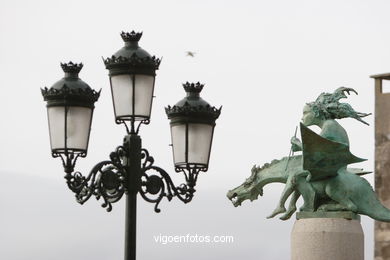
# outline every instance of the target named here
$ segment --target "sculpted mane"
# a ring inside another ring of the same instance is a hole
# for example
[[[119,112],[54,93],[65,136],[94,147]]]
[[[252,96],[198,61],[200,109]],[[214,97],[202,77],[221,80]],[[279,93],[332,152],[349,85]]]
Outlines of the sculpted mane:
[[[341,87],[337,89],[332,93],[321,93],[319,97],[313,102],[307,104],[316,114],[316,116],[325,119],[333,119],[352,118],[357,120],[367,125],[370,125],[361,118],[365,117],[372,114],[370,113],[364,113],[355,111],[349,104],[345,103],[340,103],[339,100],[348,97],[345,93],[349,94],[352,92],[358,95],[357,91],[351,88]]]

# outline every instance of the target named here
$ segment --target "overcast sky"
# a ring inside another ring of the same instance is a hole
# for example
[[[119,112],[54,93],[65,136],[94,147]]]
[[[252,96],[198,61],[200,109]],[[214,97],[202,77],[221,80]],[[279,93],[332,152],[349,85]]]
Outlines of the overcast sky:
[[[88,157],[79,160],[76,169],[86,174],[97,162],[108,159],[109,154],[121,141],[125,132],[124,128],[114,123],[108,77],[101,58],[110,56],[123,46],[120,31],[144,31],[140,45],[150,53],[163,59],[157,75],[151,125],[141,127],[142,144],[155,158],[156,164],[170,172],[175,182],[180,184],[184,177],[174,172],[170,144],[169,125],[163,107],[174,104],[185,95],[180,83],[198,80],[206,85],[201,95],[214,106],[224,105],[216,127],[209,171],[199,177],[196,195],[192,203],[185,205],[177,200],[162,202],[160,215],[153,212],[153,205],[138,199],[138,259],[195,259],[288,259],[290,252],[290,234],[294,221],[266,220],[266,216],[272,211],[283,188],[281,184],[265,186],[264,197],[235,209],[225,196],[227,191],[241,184],[249,176],[252,164],[262,164],[289,154],[290,138],[299,122],[304,103],[313,101],[322,92],[330,92],[341,86],[352,87],[359,92],[359,96],[351,96],[348,101],[359,112],[374,112],[374,82],[368,75],[390,72],[389,1],[368,0],[322,1],[313,0],[245,1],[182,1],[176,0],[154,1],[60,1],[38,0],[32,1],[0,0],[0,85],[2,89],[0,107],[0,173],[2,177],[0,184],[0,258],[10,260],[33,259],[48,260],[123,259],[124,236],[124,201],[115,204],[112,213],[107,213],[93,197],[83,206],[78,205],[65,184],[60,160],[51,158],[45,105],[39,89],[51,85],[64,75],[58,63],[70,61],[85,63],[80,75],[93,89],[103,89],[94,114]],[[340,120],[349,133],[352,153],[369,160],[359,165],[369,170],[374,169],[374,119],[369,117],[370,127],[351,119]],[[160,235],[234,235],[234,244],[157,244],[152,237]],[[362,223],[365,234],[366,259],[373,259],[373,221],[363,216]],[[197,52],[194,58],[186,57],[185,51]],[[373,175],[365,177],[373,184]]]

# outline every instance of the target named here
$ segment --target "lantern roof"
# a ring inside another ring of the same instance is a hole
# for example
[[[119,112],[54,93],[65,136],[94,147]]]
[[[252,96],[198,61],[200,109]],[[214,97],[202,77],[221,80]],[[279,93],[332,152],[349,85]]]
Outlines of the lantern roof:
[[[200,93],[205,85],[198,82],[194,83],[185,82],[183,86],[187,94],[185,98],[176,103],[173,107],[169,106],[165,108],[168,118],[172,120],[172,124],[177,121],[195,122],[204,123],[215,124],[215,120],[219,117],[222,106],[218,110],[216,107],[212,106],[206,101],[200,97]]]
[[[42,95],[48,106],[73,106],[94,107],[94,104],[98,99],[100,95],[100,91],[98,92],[94,90],[86,83],[78,77],[78,75],[84,65],[81,63],[77,64],[70,61],[71,62],[65,63],[61,63],[61,67],[65,73],[64,77],[55,83],[50,88],[44,87],[46,88],[41,89]]]
[[[126,45],[109,58],[103,59],[106,69],[110,70],[110,75],[119,74],[129,73],[155,75],[155,70],[158,70],[161,60],[161,59],[152,56],[138,45],[139,40],[142,36],[142,32],[137,32],[133,31],[129,33],[127,32],[122,32],[121,36]]]

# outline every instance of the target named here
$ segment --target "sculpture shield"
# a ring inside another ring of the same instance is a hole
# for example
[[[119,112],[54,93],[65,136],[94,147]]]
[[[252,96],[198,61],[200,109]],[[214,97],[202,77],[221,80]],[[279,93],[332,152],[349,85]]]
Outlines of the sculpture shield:
[[[353,163],[361,162],[367,160],[355,156],[351,153],[347,145],[327,139],[317,134],[301,123],[300,126],[302,140],[303,160],[303,169],[309,171],[311,174],[311,181],[323,179],[329,177],[336,176],[339,169],[344,166]]]

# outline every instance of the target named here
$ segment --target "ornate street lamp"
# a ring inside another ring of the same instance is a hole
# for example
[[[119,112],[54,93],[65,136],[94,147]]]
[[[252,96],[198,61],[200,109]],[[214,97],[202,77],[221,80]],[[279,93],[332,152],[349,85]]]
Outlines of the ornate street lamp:
[[[124,138],[123,144],[110,154],[110,160],[102,161],[94,166],[87,177],[74,170],[77,158],[86,156],[94,103],[98,98],[100,93],[93,90],[77,76],[83,64],[61,64],[66,76],[49,88],[42,89],[42,94],[47,104],[52,156],[61,158],[66,172],[65,176],[68,186],[75,194],[77,200],[81,205],[93,196],[104,201],[102,205],[108,211],[112,211],[112,203],[118,202],[125,193],[126,195],[125,260],[136,260],[136,206],[138,193],[147,201],[155,204],[155,211],[160,212],[158,205],[165,196],[170,201],[174,196],[186,203],[193,199],[198,173],[207,172],[215,122],[222,110],[211,106],[198,95],[204,86],[199,83],[187,83],[183,85],[188,95],[172,107],[168,106],[165,111],[170,119],[175,168],[176,172],[183,172],[186,182],[178,186],[175,185],[167,172],[154,164],[154,159],[141,144],[141,138],[138,134],[141,125],[149,123],[151,111],[156,71],[161,60],[151,56],[137,45],[143,33],[121,33],[126,45],[110,58],[104,59],[105,66],[109,71],[112,97],[116,123],[125,125],[127,134]]]
[[[84,157],[87,155],[88,144],[94,106],[94,103],[98,100],[100,93],[91,89],[90,86],[80,79],[78,75],[83,66],[82,64],[69,63],[60,64],[65,74],[64,78],[56,82],[50,89],[46,88],[41,90],[45,101],[47,101],[47,110],[49,125],[50,139],[52,154],[53,157],[61,157],[67,174],[66,178],[70,178],[70,173],[73,172],[75,162],[79,156]]]
[[[199,96],[204,86],[198,82],[195,84],[186,82],[183,86],[187,94],[185,98],[179,101],[175,106],[166,108],[166,112],[170,120],[174,162],[176,172],[182,171],[186,176],[187,182],[192,189],[195,185],[199,171],[207,171],[208,167],[215,122],[219,116],[221,110],[211,106]]]
[[[110,58],[105,59],[104,62],[109,72],[111,88],[116,124],[130,122],[131,128],[130,132],[136,132],[134,125],[135,121],[140,121],[141,123],[148,124],[150,118],[154,88],[155,76],[161,60],[151,55],[140,47],[138,43],[143,33],[136,33],[133,31],[130,33],[121,32],[121,36],[126,45],[118,51]]]

